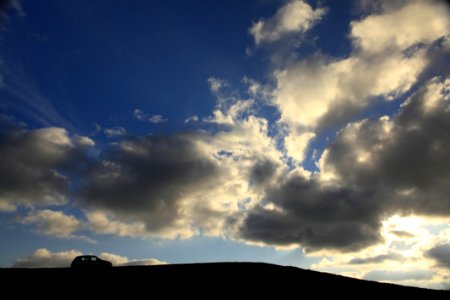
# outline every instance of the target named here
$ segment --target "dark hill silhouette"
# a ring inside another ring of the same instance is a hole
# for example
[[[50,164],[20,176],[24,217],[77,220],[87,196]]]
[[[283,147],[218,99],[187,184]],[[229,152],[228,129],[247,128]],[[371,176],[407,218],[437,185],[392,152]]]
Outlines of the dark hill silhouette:
[[[169,265],[116,267],[105,269],[72,269],[68,268],[30,269],[0,269],[0,277],[4,287],[20,284],[27,289],[22,289],[25,293],[29,292],[34,295],[42,293],[47,294],[55,289],[77,293],[85,294],[106,292],[115,295],[123,293],[128,296],[131,294],[138,295],[143,292],[151,299],[161,299],[174,294],[181,294],[185,297],[189,296],[218,298],[216,296],[236,296],[275,295],[277,300],[281,297],[298,298],[303,295],[320,295],[324,294],[354,296],[390,295],[399,293],[403,296],[408,295],[434,297],[442,296],[449,299],[450,292],[423,289],[361,280],[330,274],[296,268],[260,263],[206,263],[204,264],[179,264]],[[164,292],[164,297],[155,297],[156,290]]]

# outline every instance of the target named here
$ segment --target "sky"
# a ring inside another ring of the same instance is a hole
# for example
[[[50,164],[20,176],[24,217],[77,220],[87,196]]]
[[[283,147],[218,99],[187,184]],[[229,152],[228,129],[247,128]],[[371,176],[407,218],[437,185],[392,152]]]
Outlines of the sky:
[[[223,261],[259,261],[299,267],[377,281],[441,289],[450,289],[450,8],[446,0],[366,0],[138,1],[52,1],[10,0],[0,2],[0,267],[67,267],[75,255],[93,253],[117,265],[180,263]]]

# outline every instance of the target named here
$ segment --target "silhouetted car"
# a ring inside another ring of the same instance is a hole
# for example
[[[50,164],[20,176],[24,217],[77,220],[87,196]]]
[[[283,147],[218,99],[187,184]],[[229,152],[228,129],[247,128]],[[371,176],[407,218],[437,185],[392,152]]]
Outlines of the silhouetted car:
[[[101,259],[96,256],[92,255],[82,255],[84,256],[79,256],[75,257],[71,264],[72,269],[73,268],[108,268],[112,267],[112,263],[108,261],[104,260]]]

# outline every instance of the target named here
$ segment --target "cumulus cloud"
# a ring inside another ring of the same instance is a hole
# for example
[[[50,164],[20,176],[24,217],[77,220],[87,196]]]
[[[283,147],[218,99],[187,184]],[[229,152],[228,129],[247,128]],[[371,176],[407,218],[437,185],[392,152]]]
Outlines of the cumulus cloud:
[[[78,239],[86,241],[91,243],[95,243],[95,241],[85,236],[81,235],[75,235],[74,233],[83,229],[87,229],[85,225],[79,220],[75,216],[67,215],[60,211],[55,211],[46,209],[44,210],[39,210],[30,212],[30,213],[20,221],[25,224],[32,224],[36,227],[36,232],[42,234],[61,238],[72,239]]]
[[[449,10],[444,1],[428,1],[415,0],[408,1],[406,5],[396,5],[386,1],[382,2],[383,13],[370,15],[361,21],[355,21],[351,23],[351,30],[352,36],[360,49],[364,52],[377,53],[386,51],[386,49],[406,49],[419,43],[428,44],[442,37],[448,36],[450,25]]]
[[[261,19],[250,28],[250,32],[253,36],[256,45],[266,42],[268,43],[276,41],[290,34],[297,33],[304,33],[311,28],[322,18],[325,13],[325,9],[321,8],[314,9],[307,3],[302,0],[294,0],[289,2],[279,9],[274,16],[267,19]]]
[[[276,86],[273,92],[272,101],[281,114],[279,122],[289,128],[285,141],[287,155],[299,162],[303,159],[308,148],[308,136],[319,133],[326,129],[338,127],[348,122],[375,101],[390,101],[406,94],[416,85],[438,70],[443,74],[448,73],[448,68],[442,67],[450,52],[446,44],[449,40],[450,32],[448,9],[436,1],[401,1],[394,5],[389,5],[389,1],[383,1],[377,11],[351,23],[349,36],[352,41],[352,52],[345,58],[334,58],[318,53],[305,58],[276,64],[273,73]],[[424,26],[419,26],[418,18],[424,21]],[[395,31],[392,25],[395,21]]]
[[[120,236],[130,236],[134,237],[139,236],[146,236],[147,232],[144,223],[135,221],[126,223],[115,219],[102,211],[92,211],[86,212],[86,218],[88,222],[88,226],[90,230],[96,233],[101,234],[108,234]]]
[[[384,207],[386,212],[394,210],[406,213],[450,215],[450,207],[447,200],[450,191],[446,183],[450,179],[450,175],[448,162],[450,158],[449,146],[450,112],[449,79],[437,78],[432,79],[405,102],[400,113],[392,119],[385,117],[375,120],[365,120],[347,125],[341,132],[327,150],[321,163],[323,173],[333,173],[343,184],[364,187],[373,187],[380,191],[384,190],[389,193],[389,199]]]
[[[42,248],[35,251],[32,255],[17,259],[14,263],[12,267],[15,268],[40,268],[69,267],[73,259],[77,256],[82,255],[81,251],[73,250],[57,252],[52,252],[44,248]]]
[[[396,213],[408,213],[441,215],[450,216],[450,208],[448,201],[450,173],[449,156],[450,103],[448,79],[434,77],[427,85],[408,98],[398,115],[393,118],[368,119],[347,125],[325,151],[320,164],[322,172],[310,177],[293,174],[278,185],[267,190],[264,200],[272,206],[258,206],[250,212],[241,227],[242,238],[274,245],[300,245],[311,251],[329,248],[350,251],[360,249],[381,241],[380,231],[381,222],[385,215],[392,215]]]
[[[187,196],[197,191],[206,190],[219,180],[221,175],[218,164],[214,159],[203,154],[197,144],[202,138],[199,134],[176,134],[169,136],[152,136],[141,138],[131,138],[122,142],[102,155],[102,163],[98,165],[87,174],[87,183],[82,192],[85,203],[90,207],[108,210],[129,219],[140,220],[145,222],[147,230],[162,233],[167,228],[177,228],[181,234],[190,234],[190,224],[184,222],[186,212],[184,206],[184,201]]]
[[[384,217],[399,213],[450,216],[450,207],[446,199],[450,191],[445,183],[449,181],[449,125],[449,80],[445,76],[425,79],[435,58],[434,51],[447,51],[441,44],[446,42],[450,33],[448,9],[433,1],[400,1],[393,5],[386,1],[381,3],[377,11],[351,23],[350,37],[354,49],[347,58],[334,59],[318,53],[273,71],[276,84],[273,101],[281,113],[280,123],[288,129],[283,137],[286,154],[297,162],[302,162],[310,143],[321,130],[347,124],[330,143],[323,153],[318,164],[320,171],[313,174],[303,174],[300,167],[266,189],[262,202],[249,211],[240,225],[240,235],[243,239],[274,245],[299,245],[311,252],[327,249],[349,252],[382,242],[380,231]],[[418,84],[422,85],[403,104],[397,115],[358,121],[347,122],[375,100],[391,101],[405,94]],[[418,14],[428,24],[416,31]],[[388,29],[393,21],[396,30]],[[375,35],[387,32],[378,39]]]
[[[213,132],[174,133],[166,135],[141,137],[129,136],[111,145],[99,155],[96,163],[92,163],[83,178],[83,182],[78,192],[80,205],[87,209],[86,216],[92,230],[98,233],[126,236],[154,236],[168,238],[180,237],[187,238],[197,234],[214,235],[232,235],[237,218],[241,211],[257,203],[261,198],[265,186],[274,184],[277,176],[283,168],[282,155],[277,149],[275,141],[269,137],[267,120],[250,114],[254,102],[253,99],[241,99],[236,96],[212,90],[218,98],[217,108],[208,121],[226,126]]]
[[[83,253],[77,250],[72,250],[57,252],[52,252],[44,248],[36,250],[32,255],[20,258],[15,261],[12,267],[15,268],[52,268],[59,267],[57,268],[69,267],[73,259],[77,256],[83,255]],[[111,253],[104,252],[99,255],[100,258],[110,261],[115,266],[126,266],[149,265],[155,265],[166,264],[168,263],[154,258],[134,260],[130,260],[126,257]]]
[[[266,199],[273,205],[258,206],[250,212],[240,228],[240,233],[243,238],[252,241],[259,241],[272,245],[286,246],[295,245],[303,247],[308,252],[327,248],[338,249],[342,251],[354,251],[375,243],[381,239],[379,231],[381,224],[378,218],[380,207],[373,191],[360,191],[347,188],[323,187],[314,180],[310,180],[300,176],[291,176],[289,179],[267,192]]]
[[[54,127],[31,130],[26,129],[23,125],[18,124],[8,117],[0,116],[0,199],[1,207],[12,209],[17,205],[37,205],[62,204],[68,201],[67,195],[69,180],[62,172],[72,163],[83,157],[85,148],[94,144],[92,140],[86,137],[76,136],[71,136],[65,129]]]
[[[161,115],[157,114],[156,115],[147,113],[140,109],[135,109],[133,113],[134,113],[135,120],[136,119],[140,121],[152,123],[156,124],[164,122],[168,121],[167,120],[167,118],[165,118]]]
[[[251,202],[258,201],[262,186],[270,185],[281,166],[280,155],[267,132],[267,121],[251,116],[243,116],[235,111],[244,111],[243,107],[249,107],[242,100],[222,110],[231,121],[227,130],[217,132],[213,134],[201,133],[180,133],[162,136],[130,137],[113,145],[99,157],[100,162],[92,167],[85,176],[86,181],[80,192],[83,206],[88,208],[92,212],[87,214],[87,219],[96,232],[122,235],[172,237],[177,236],[187,238],[199,232],[209,235],[221,235],[228,231],[226,227],[229,218]]]

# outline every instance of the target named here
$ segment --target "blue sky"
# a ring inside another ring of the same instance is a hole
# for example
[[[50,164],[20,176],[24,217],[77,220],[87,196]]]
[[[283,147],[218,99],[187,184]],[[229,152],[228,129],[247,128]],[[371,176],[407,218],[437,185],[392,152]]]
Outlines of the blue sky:
[[[403,270],[398,283],[440,288],[449,271],[447,254],[441,251],[450,244],[448,191],[449,125],[450,19],[445,1],[305,1],[301,0],[207,1],[42,1],[12,0],[1,6],[0,59],[0,163],[0,219],[0,266],[42,266],[53,260],[64,266],[77,253],[96,253],[119,264],[134,260],[154,259],[171,263],[215,261],[262,261],[332,272],[365,279],[376,273],[378,280],[396,281],[389,270],[418,260]],[[434,271],[417,280],[426,266]]]

